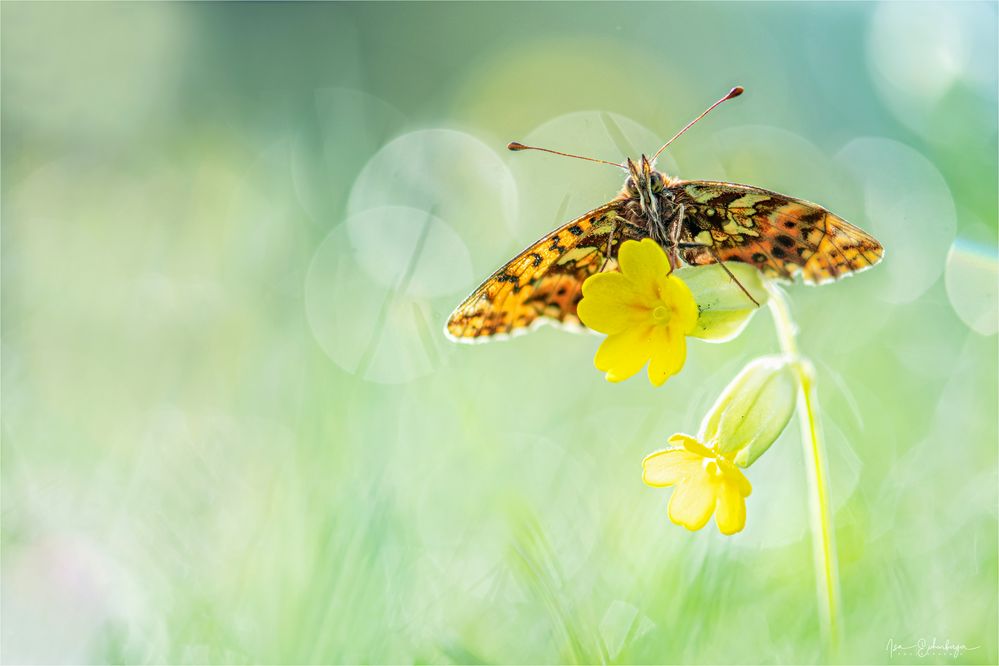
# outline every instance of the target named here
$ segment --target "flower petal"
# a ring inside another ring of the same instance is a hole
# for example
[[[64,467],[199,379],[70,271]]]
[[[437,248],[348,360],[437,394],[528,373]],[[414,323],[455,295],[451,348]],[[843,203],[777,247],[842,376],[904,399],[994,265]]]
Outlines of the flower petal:
[[[712,483],[706,472],[702,468],[701,472],[688,477],[675,488],[669,502],[668,509],[669,518],[675,523],[683,526],[692,531],[700,529],[706,524],[715,508],[716,504],[716,487],[721,484]]]
[[[658,290],[658,280],[669,273],[670,267],[668,259],[662,248],[653,240],[648,237],[639,242],[629,240],[622,244],[618,254],[618,260],[621,272],[631,280],[640,293],[647,295],[651,299],[657,298]]]
[[[658,286],[660,297],[671,310],[670,324],[678,327],[685,335],[691,333],[697,327],[699,312],[698,303],[695,299],[691,290],[683,281],[674,274],[659,277]]]
[[[597,369],[605,372],[607,381],[618,382],[630,377],[639,371],[649,359],[651,351],[652,337],[652,326],[634,326],[609,336],[602,342],[595,355],[594,362]]]
[[[658,451],[648,455],[643,461],[643,482],[650,486],[657,487],[666,487],[674,484],[698,472],[701,467],[702,458],[681,447]]]
[[[740,469],[723,457],[717,458],[725,482],[735,487],[742,496],[746,497],[750,495],[753,487]]]
[[[660,386],[671,376],[679,372],[683,367],[686,356],[686,346],[685,339],[680,329],[671,322],[666,326],[660,326],[655,328],[652,335],[651,360],[648,370],[649,381],[656,386]]]
[[[677,433],[669,437],[668,442],[677,446],[681,446],[691,452],[701,457],[709,457],[714,458],[716,454],[702,444],[695,438],[689,435],[682,433]]]
[[[582,288],[583,298],[577,306],[577,313],[583,324],[592,329],[605,334],[616,334],[627,327],[642,323],[649,319],[649,308],[647,303],[635,289],[633,283],[623,274],[616,272],[595,274],[585,280]]]
[[[746,510],[744,497],[736,485],[727,481],[718,484],[717,491],[716,509],[715,520],[721,533],[727,535],[735,534],[744,528],[746,520]]]

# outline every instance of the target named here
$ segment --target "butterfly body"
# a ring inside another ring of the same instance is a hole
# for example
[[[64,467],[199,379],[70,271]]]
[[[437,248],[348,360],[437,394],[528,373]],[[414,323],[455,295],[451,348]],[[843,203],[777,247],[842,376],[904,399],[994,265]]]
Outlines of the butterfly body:
[[[676,194],[671,186],[678,182],[667,175],[654,169],[646,156],[642,156],[639,164],[628,158],[627,165],[630,174],[616,200],[622,202],[620,214],[625,222],[637,228],[642,235],[651,237],[664,247],[676,246],[677,230],[682,223],[683,208],[676,200]]]

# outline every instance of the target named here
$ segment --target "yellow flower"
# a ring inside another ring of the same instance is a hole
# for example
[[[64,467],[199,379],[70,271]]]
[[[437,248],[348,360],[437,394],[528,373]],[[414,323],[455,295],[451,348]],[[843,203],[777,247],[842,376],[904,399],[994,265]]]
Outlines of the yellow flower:
[[[643,460],[643,482],[654,487],[676,486],[669,501],[668,512],[670,520],[693,531],[704,527],[714,512],[719,531],[727,536],[743,530],[746,518],[745,499],[751,492],[751,484],[737,467],[727,458],[714,449],[709,449],[688,434],[674,434],[668,441],[675,446],[651,454]]]
[[[577,310],[580,319],[587,327],[607,335],[596,354],[595,365],[612,382],[622,381],[635,374],[648,362],[648,375],[652,385],[659,386],[683,367],[686,354],[685,337],[695,330],[698,318],[698,306],[690,290],[682,280],[671,274],[667,256],[657,243],[649,238],[638,242],[629,240],[622,244],[618,256],[620,272],[599,273],[587,279],[582,286],[583,297]]]

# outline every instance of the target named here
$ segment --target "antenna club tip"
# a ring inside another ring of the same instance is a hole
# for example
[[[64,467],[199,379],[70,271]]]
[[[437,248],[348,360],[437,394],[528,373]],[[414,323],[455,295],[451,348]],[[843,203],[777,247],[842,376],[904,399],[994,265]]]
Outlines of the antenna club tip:
[[[507,145],[507,149],[511,151],[520,151],[525,150],[528,148],[522,144],[518,142],[511,142]]]
[[[726,97],[726,99],[730,99],[736,97],[740,95],[744,92],[744,88],[741,86],[734,86],[731,90]]]

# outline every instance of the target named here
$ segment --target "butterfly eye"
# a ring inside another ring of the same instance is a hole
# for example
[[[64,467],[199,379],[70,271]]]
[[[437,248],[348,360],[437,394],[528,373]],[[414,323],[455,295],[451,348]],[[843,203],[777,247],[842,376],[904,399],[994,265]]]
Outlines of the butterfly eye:
[[[660,192],[663,188],[663,180],[661,176],[658,172],[653,172],[650,181],[653,192]]]
[[[625,185],[625,189],[632,193],[637,193],[637,186],[635,181],[633,177],[629,177],[626,181]]]

